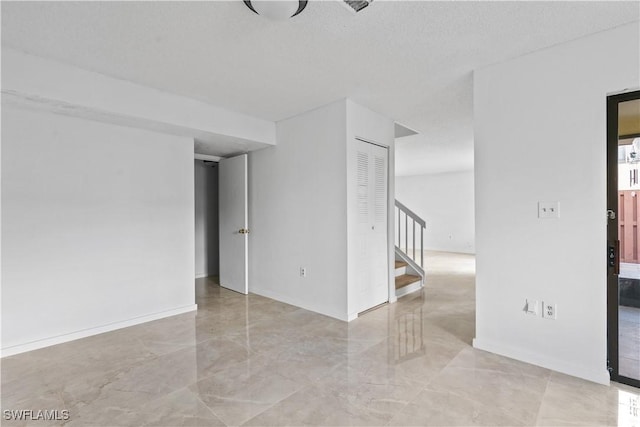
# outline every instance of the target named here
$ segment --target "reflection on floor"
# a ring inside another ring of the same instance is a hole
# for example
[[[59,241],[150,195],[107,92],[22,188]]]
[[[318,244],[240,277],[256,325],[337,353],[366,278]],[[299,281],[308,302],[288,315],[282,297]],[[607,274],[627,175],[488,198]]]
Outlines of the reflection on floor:
[[[619,374],[623,376],[635,379],[640,379],[640,308],[619,306]]]
[[[222,289],[210,280],[197,280],[198,311],[7,358],[2,360],[2,409],[69,409],[71,419],[66,425],[212,425],[332,425],[404,426],[411,425],[640,425],[639,411],[640,389],[616,385],[605,387],[471,348],[470,344],[474,333],[474,258],[467,255],[427,253],[427,282],[424,289],[365,315],[348,324],[255,295],[244,296]]]

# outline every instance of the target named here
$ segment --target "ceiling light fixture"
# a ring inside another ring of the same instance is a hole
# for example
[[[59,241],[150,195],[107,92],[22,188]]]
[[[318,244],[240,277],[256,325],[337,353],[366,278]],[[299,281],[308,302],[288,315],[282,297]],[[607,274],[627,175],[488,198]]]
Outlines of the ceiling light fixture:
[[[246,6],[254,12],[259,15],[275,21],[280,21],[285,20],[297,15],[303,11],[307,5],[307,0],[243,0]]]

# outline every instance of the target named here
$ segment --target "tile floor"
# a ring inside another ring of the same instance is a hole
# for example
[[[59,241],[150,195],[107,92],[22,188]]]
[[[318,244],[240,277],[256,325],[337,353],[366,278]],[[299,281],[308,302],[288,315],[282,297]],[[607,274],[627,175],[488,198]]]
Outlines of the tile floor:
[[[70,414],[69,426],[186,425],[219,426],[327,425],[332,426],[519,425],[605,425],[640,426],[640,389],[616,385],[605,387],[471,348],[474,331],[474,257],[463,255],[428,253],[428,282],[424,290],[367,314],[348,324],[256,295],[242,296],[220,288],[211,280],[197,280],[198,311],[7,358],[2,359],[2,409],[67,409]],[[2,425],[25,425],[6,421]]]

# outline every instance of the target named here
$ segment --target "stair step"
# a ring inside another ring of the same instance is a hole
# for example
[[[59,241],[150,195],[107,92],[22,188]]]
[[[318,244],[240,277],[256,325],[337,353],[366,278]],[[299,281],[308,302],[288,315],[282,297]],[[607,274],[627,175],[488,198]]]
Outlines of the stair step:
[[[397,276],[395,279],[395,288],[398,289],[409,285],[418,281],[420,281],[420,277],[418,276],[408,274],[404,274],[404,275]]]
[[[408,266],[408,263],[400,260],[395,260],[395,268],[397,269],[403,267]]]

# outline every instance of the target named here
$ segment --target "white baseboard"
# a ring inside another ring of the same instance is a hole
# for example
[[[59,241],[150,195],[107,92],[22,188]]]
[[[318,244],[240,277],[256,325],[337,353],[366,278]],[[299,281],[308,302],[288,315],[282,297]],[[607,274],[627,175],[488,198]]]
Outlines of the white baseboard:
[[[206,273],[197,273],[195,276],[196,279],[204,278],[208,277],[208,274]]]
[[[197,304],[187,306],[133,318],[127,320],[82,330],[49,338],[47,338],[31,342],[0,349],[0,357],[6,357],[42,348],[59,344],[91,336],[111,331],[160,319],[197,310]]]
[[[562,373],[604,385],[610,385],[610,379],[609,374],[605,367],[601,369],[593,369],[589,367],[582,366],[571,361],[567,361],[550,358],[543,355],[532,353],[526,350],[511,347],[503,344],[475,338],[473,341],[473,347],[482,350],[497,354],[528,363]]]

